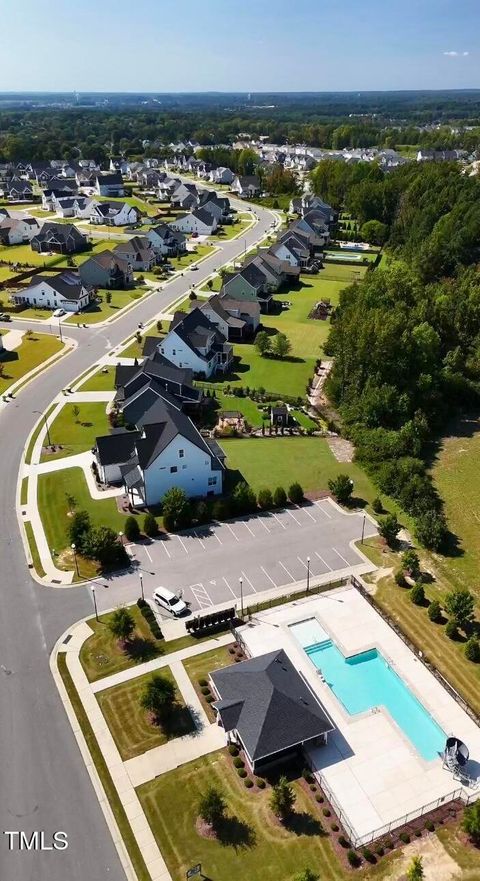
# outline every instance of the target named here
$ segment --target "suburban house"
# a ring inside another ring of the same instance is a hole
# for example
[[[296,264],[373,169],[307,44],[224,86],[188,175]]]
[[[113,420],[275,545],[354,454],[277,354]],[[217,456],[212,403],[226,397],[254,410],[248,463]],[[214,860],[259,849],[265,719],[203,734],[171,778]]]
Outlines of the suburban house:
[[[123,289],[130,287],[133,283],[133,273],[132,266],[130,262],[109,250],[105,250],[93,255],[78,266],[78,272],[82,282],[86,285],[98,288]]]
[[[309,211],[313,209],[318,211],[324,216],[326,225],[329,226],[337,222],[338,216],[338,212],[322,200],[320,196],[306,193],[301,196],[292,198],[289,207],[289,212],[303,216]]]
[[[139,209],[124,202],[105,201],[103,202],[93,202],[91,208],[89,215],[90,223],[113,226],[122,226],[135,224],[139,222],[141,217],[141,213]]]
[[[151,227],[146,234],[152,248],[157,256],[175,256],[186,252],[186,238],[181,232],[174,230],[167,223],[163,223]]]
[[[61,308],[68,312],[78,312],[89,304],[92,298],[91,290],[84,285],[78,273],[70,271],[66,271],[54,276],[48,276],[36,275],[32,277],[29,285],[11,296],[13,303],[55,310]]]
[[[127,173],[128,169],[128,163],[126,159],[122,157],[111,157],[109,163],[109,168],[111,172],[119,172],[121,175]]]
[[[40,230],[40,226],[36,218],[32,217],[19,218],[11,217],[6,217],[0,220],[0,243],[4,245],[15,245],[30,242],[33,237]]]
[[[224,184],[229,185],[234,181],[235,177],[234,173],[230,169],[226,167],[221,167],[211,170],[208,177],[210,181],[217,184]]]
[[[79,219],[89,219],[94,203],[89,197],[82,196],[60,197],[54,196],[54,210],[62,217],[66,218],[71,217],[75,217]]]
[[[334,730],[333,722],[301,674],[295,667],[283,649],[279,649],[212,672],[209,678],[216,699],[212,706],[216,712],[218,724],[224,729],[227,742],[236,744],[244,753],[251,771],[257,773],[265,767],[281,760],[285,761],[302,753],[304,745],[326,745],[328,733]]]
[[[196,374],[209,378],[217,372],[225,372],[230,368],[233,358],[233,349],[224,336],[210,320],[197,307],[187,314],[180,312],[175,312],[168,334],[159,342],[158,351],[176,366],[189,368]]]
[[[31,202],[33,199],[33,192],[31,184],[28,181],[17,178],[11,178],[6,185],[5,190],[6,198],[10,201],[18,201]]]
[[[245,198],[257,196],[261,194],[261,183],[259,177],[255,175],[243,176],[236,175],[231,186],[231,190],[239,195],[240,197]]]
[[[185,233],[194,233],[206,236],[211,235],[216,231],[218,224],[217,219],[211,214],[203,208],[199,208],[190,213],[171,222],[172,229]]]
[[[124,196],[124,189],[122,175],[118,172],[98,174],[97,173],[95,183],[95,190],[97,194],[102,196],[119,197]]]
[[[115,255],[129,262],[134,271],[150,271],[156,263],[156,256],[148,238],[145,236],[133,236],[129,241],[118,244],[114,250]]]
[[[31,243],[32,250],[39,252],[52,252],[64,254],[70,254],[82,252],[88,248],[89,244],[86,236],[81,233],[73,224],[69,224],[50,222],[45,222],[38,233],[32,238]]]
[[[329,239],[329,230],[325,223],[325,219],[321,212],[317,212],[316,209],[312,209],[303,216],[296,220],[292,226],[293,229],[305,232],[308,234],[313,235],[320,239],[323,246]]]
[[[288,229],[278,236],[277,242],[287,242],[290,249],[296,250],[300,252],[308,251],[311,258],[322,253],[325,242],[323,237],[319,236],[314,233],[299,229],[296,223],[292,223]]]
[[[204,191],[201,195],[199,207],[207,211],[215,217],[218,223],[223,222],[228,219],[231,212],[229,199],[227,198],[218,197],[215,192]]]
[[[171,196],[171,201],[172,207],[182,208],[187,210],[191,209],[199,204],[200,196],[196,186],[193,184],[179,182]]]
[[[226,293],[219,295],[220,303],[223,309],[232,317],[241,319],[246,325],[244,335],[254,335],[260,323],[260,302],[253,300],[237,300],[229,297]]]
[[[230,275],[225,276],[221,292],[223,296],[239,301],[252,301],[258,303],[261,311],[265,313],[269,311],[272,299],[272,295],[266,275],[259,267],[254,264],[247,264],[240,270]]]
[[[191,309],[198,308],[219,331],[229,341],[238,341],[243,339],[245,335],[250,334],[250,328],[240,316],[232,315],[224,309],[220,296],[216,294],[203,302],[192,301],[191,305]]]
[[[140,366],[117,365],[114,384],[116,391],[114,402],[116,408],[125,413],[127,423],[137,422],[145,411],[160,398],[169,403],[180,404],[182,409],[189,414],[194,414],[202,405],[204,398],[202,391],[193,386],[193,373],[190,369],[176,367],[157,351],[158,337],[147,337],[146,341],[151,339],[156,343],[150,354],[146,356]],[[140,402],[143,408],[141,412],[134,413]]]

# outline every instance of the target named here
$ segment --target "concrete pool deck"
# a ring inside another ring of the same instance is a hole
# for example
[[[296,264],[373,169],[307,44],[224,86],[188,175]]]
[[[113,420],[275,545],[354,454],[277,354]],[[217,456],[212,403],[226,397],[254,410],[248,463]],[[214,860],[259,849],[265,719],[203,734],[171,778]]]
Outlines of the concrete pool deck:
[[[309,753],[310,760],[343,816],[344,823],[351,837],[363,844],[394,826],[402,825],[403,817],[439,800],[448,800],[451,794],[462,789],[460,782],[453,779],[451,772],[442,768],[441,758],[426,762],[383,706],[351,717],[320,675],[289,629],[289,625],[315,617],[346,657],[376,647],[447,735],[453,733],[467,744],[471,758],[469,773],[474,776],[480,775],[480,729],[360,593],[352,585],[261,613],[240,631],[250,654],[256,656],[283,647],[310,685],[335,723],[336,729],[329,737],[327,747],[312,748]],[[480,795],[480,790],[462,788],[466,795]]]

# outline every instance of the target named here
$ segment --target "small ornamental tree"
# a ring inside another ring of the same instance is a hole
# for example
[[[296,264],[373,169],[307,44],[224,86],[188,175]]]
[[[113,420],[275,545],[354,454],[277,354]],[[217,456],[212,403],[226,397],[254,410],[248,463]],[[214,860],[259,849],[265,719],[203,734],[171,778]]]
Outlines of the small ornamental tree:
[[[437,600],[433,600],[430,604],[428,608],[428,617],[432,622],[437,623],[441,620],[442,616],[442,612],[440,604]]]
[[[304,499],[304,494],[303,489],[298,482],[294,482],[289,488],[288,493],[288,498],[292,504],[301,504]]]
[[[283,487],[278,487],[274,490],[273,497],[273,503],[275,507],[285,507],[287,500],[287,495]]]
[[[132,515],[126,518],[124,529],[124,533],[128,541],[133,542],[139,541],[140,533],[140,528],[138,522],[138,520]]]
[[[407,870],[407,881],[423,881],[424,877],[424,871],[421,856],[414,856]]]
[[[392,547],[395,545],[398,534],[400,530],[400,525],[395,514],[389,514],[379,520],[379,532],[389,546]]]
[[[86,538],[90,532],[91,526],[90,516],[88,512],[84,510],[80,510],[75,512],[69,521],[68,526],[68,535],[70,543],[75,543],[78,550],[83,552]]]
[[[291,344],[289,340],[285,334],[281,333],[277,333],[273,338],[272,345],[272,353],[277,357],[281,359],[285,358],[291,350]]]
[[[480,663],[480,643],[478,638],[471,636],[467,641],[465,645],[465,655],[467,659],[475,663]]]
[[[319,876],[308,867],[301,872],[295,875],[293,881],[319,881]]]
[[[72,410],[72,414],[74,418],[76,423],[78,423],[80,414],[80,408],[75,403]]]
[[[281,776],[277,784],[273,786],[270,798],[270,806],[275,815],[283,821],[287,819],[292,813],[296,797],[293,789],[285,776]]]
[[[112,295],[111,291],[108,290],[106,293],[105,298],[106,303],[109,304],[112,302]]]
[[[403,569],[407,571],[414,580],[417,580],[420,574],[420,563],[418,555],[413,549],[407,549],[402,555],[401,560]]]
[[[221,791],[211,785],[204,794],[200,798],[198,806],[198,811],[199,815],[207,824],[213,828],[217,827],[224,818],[226,810],[226,802]]]
[[[259,491],[258,496],[258,503],[259,507],[263,510],[269,510],[273,505],[273,500],[271,491],[267,488],[264,488]]]
[[[171,487],[164,495],[162,503],[162,511],[164,519],[164,524],[167,529],[180,528],[187,528],[191,521],[191,506],[184,490],[178,487]]]
[[[271,351],[272,344],[269,336],[266,331],[259,331],[255,338],[255,348],[262,358]]]
[[[147,683],[142,694],[140,702],[143,709],[151,713],[158,719],[165,719],[170,715],[175,701],[176,691],[173,681],[164,675],[157,673]]]
[[[158,535],[158,525],[156,519],[152,513],[146,513],[143,523],[143,531],[148,537],[153,538]]]
[[[477,800],[465,808],[462,824],[462,828],[467,834],[471,840],[476,846],[480,845],[480,801]]]
[[[339,503],[344,504],[350,500],[353,489],[353,482],[347,474],[339,474],[337,477],[328,481],[328,486],[334,497]]]
[[[119,640],[125,642],[129,641],[135,629],[135,621],[132,615],[126,607],[119,607],[112,615],[108,623],[108,626],[112,634]]]
[[[461,588],[447,593],[445,600],[445,607],[450,616],[455,620],[459,627],[463,629],[468,629],[474,618],[474,597],[467,588]]]
[[[441,550],[446,540],[448,530],[443,515],[435,510],[428,510],[422,514],[418,515],[416,519],[415,532],[416,537],[421,544],[426,548],[430,550],[437,551]]]
[[[254,492],[246,482],[242,481],[236,485],[232,495],[234,509],[236,513],[241,515],[251,513],[255,511],[257,506],[256,497]]]
[[[410,598],[412,602],[417,605],[422,606],[425,602],[425,592],[422,584],[415,584],[410,591]]]

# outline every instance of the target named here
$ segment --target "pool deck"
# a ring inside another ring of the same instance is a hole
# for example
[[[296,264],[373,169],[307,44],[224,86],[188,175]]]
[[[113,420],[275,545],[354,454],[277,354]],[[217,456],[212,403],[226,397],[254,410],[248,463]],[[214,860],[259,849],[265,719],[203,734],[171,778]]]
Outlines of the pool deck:
[[[462,786],[448,770],[443,769],[441,758],[426,762],[383,706],[351,717],[321,677],[289,629],[289,625],[314,617],[335,642],[346,657],[376,647],[446,733],[453,733],[467,744],[471,758],[468,770],[472,776],[480,775],[480,729],[356,589],[349,586],[260,613],[254,626],[245,625],[240,631],[251,655],[256,656],[283,647],[318,697],[337,727],[329,737],[327,747],[310,749],[311,763],[326,783],[354,837],[366,842],[382,827],[401,825],[402,817],[440,799],[444,799]],[[480,798],[480,788],[475,792]]]

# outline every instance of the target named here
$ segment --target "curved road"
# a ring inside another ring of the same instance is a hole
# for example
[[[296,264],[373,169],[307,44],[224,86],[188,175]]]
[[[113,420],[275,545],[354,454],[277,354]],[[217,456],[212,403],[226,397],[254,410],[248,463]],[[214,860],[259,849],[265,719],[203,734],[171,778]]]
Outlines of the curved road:
[[[79,340],[78,348],[29,384],[0,414],[0,803],[0,879],[7,881],[123,881],[125,876],[49,669],[49,656],[58,637],[75,621],[92,613],[91,594],[86,588],[62,590],[39,585],[30,576],[26,566],[16,513],[17,479],[25,441],[37,418],[33,411],[46,409],[54,396],[132,332],[140,321],[146,323],[194,284],[198,284],[215,270],[253,246],[271,227],[274,216],[270,211],[254,206],[259,222],[238,240],[221,243],[221,250],[200,264],[197,271],[189,270],[107,327],[80,329],[68,327],[67,334]],[[10,851],[4,831],[24,831],[29,835],[36,830],[45,832],[45,846],[49,846],[52,833],[61,830],[67,833],[69,845],[67,850]],[[26,327],[24,322],[12,322],[12,326]]]

